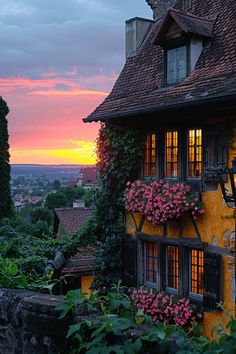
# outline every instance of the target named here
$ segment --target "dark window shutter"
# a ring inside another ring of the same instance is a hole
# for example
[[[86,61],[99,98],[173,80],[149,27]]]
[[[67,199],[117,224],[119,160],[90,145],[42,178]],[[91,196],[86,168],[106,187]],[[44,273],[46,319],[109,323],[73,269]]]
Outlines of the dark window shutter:
[[[160,272],[161,276],[160,289],[161,291],[165,291],[166,289],[166,285],[167,269],[166,265],[167,257],[167,248],[166,244],[162,244],[161,242],[159,249],[159,258]]]
[[[214,173],[214,170],[219,167],[225,167],[227,162],[227,149],[225,141],[226,141],[225,137],[224,128],[218,125],[210,125],[205,127],[204,132],[204,148],[203,152],[204,170],[204,180],[209,183],[213,183],[218,181],[218,177],[217,173]]]
[[[138,241],[134,237],[130,237],[126,236],[124,239],[123,244],[123,280],[126,286],[137,286],[137,259],[138,245]]]
[[[222,255],[211,252],[205,250],[204,253],[204,291],[203,302],[204,306],[211,307],[217,307],[217,303],[219,303],[222,299],[221,294],[222,296]]]

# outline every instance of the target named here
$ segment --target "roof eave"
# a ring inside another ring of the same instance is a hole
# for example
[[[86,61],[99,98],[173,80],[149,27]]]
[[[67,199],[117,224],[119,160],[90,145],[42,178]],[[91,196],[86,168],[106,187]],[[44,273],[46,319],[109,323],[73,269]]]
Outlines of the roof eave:
[[[231,94],[215,96],[216,97],[200,98],[202,99],[195,100],[188,102],[180,102],[178,103],[165,105],[154,108],[141,109],[136,111],[112,114],[103,118],[90,118],[88,117],[83,119],[83,122],[87,123],[88,122],[105,122],[120,118],[129,117],[135,117],[143,114],[154,113],[168,112],[169,111],[184,109],[188,109],[198,107],[200,108],[206,105],[227,102],[227,103],[232,101],[234,104],[236,101],[236,93]]]

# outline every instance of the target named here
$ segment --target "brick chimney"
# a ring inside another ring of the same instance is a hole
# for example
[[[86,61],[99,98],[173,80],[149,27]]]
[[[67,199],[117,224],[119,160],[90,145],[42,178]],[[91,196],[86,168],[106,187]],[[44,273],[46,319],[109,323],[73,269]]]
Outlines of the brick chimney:
[[[161,17],[166,13],[166,9],[169,7],[173,6],[176,1],[177,0],[146,0],[146,1],[151,8],[153,12],[153,16],[154,20],[156,20]]]

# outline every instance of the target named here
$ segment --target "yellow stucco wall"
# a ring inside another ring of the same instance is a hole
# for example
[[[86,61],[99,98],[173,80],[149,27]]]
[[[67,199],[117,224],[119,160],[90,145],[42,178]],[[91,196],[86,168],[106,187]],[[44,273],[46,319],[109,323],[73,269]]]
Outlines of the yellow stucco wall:
[[[223,300],[225,304],[225,310],[232,310],[234,313],[234,291],[233,287],[234,281],[234,230],[235,224],[233,210],[226,206],[222,198],[223,197],[219,186],[217,191],[208,192],[202,193],[202,200],[204,204],[205,214],[199,216],[196,221],[202,240],[202,241],[212,245],[227,249],[231,251],[231,256],[223,255],[223,277],[222,281],[223,293]],[[212,326],[219,322],[220,323],[224,314],[221,310],[217,312],[209,312],[204,314],[204,318],[203,325],[205,334],[210,336]],[[193,238],[197,237],[196,233],[189,217],[187,214],[182,216],[182,231],[183,237],[189,237]],[[153,225],[146,220],[141,230],[143,234],[156,235],[163,235],[163,227]],[[136,213],[128,220],[133,220],[132,233],[128,222],[126,225],[127,234],[133,235],[136,233],[141,220],[141,215]],[[172,222],[167,225],[167,231],[168,237],[177,238],[178,236],[178,226],[176,222]],[[228,166],[230,166],[232,158],[236,155],[236,143],[229,152],[228,157],[229,157]]]
[[[92,283],[93,279],[94,278],[90,275],[86,275],[88,276],[82,276],[81,279],[81,288],[82,292],[84,292],[88,294],[90,293],[90,287]]]

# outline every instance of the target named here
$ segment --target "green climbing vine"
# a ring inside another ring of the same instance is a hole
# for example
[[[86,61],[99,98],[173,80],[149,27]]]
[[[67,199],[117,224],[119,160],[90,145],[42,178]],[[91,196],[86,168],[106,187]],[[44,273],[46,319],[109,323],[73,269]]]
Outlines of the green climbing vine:
[[[95,208],[96,230],[98,238],[101,242],[97,256],[99,275],[95,279],[95,286],[98,287],[108,286],[121,278],[121,257],[122,239],[125,233],[124,222],[125,209],[123,196],[127,181],[133,181],[138,177],[140,165],[144,155],[145,143],[144,136],[136,130],[131,130],[119,131],[111,128],[104,124],[100,130],[97,142],[98,170],[99,178],[99,186],[97,190]]]

